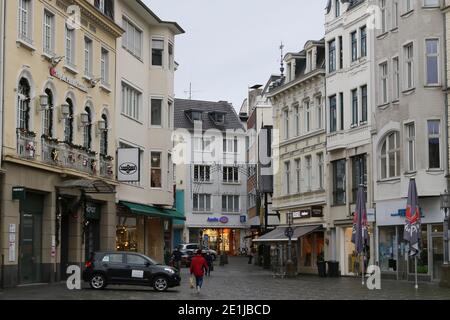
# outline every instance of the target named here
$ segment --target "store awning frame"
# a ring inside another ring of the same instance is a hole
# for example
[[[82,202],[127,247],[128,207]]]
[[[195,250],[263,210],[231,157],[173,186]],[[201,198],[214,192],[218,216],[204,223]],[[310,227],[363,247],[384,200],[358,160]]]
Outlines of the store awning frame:
[[[68,180],[61,183],[57,188],[62,189],[78,189],[83,190],[87,194],[116,194],[115,187],[101,180],[97,180],[79,179],[77,180]]]
[[[127,208],[133,213],[149,217],[155,217],[169,219],[186,220],[185,216],[181,213],[176,210],[172,209],[166,209],[153,206],[135,203],[124,201],[120,201],[119,204],[120,205]]]
[[[286,237],[285,232],[288,227],[284,226],[282,227],[278,227],[274,230],[264,235],[257,239],[253,240],[253,242],[260,243],[267,242],[287,242],[290,240]],[[308,226],[298,226],[294,227],[294,234],[291,239],[291,241],[298,241],[298,239],[316,231],[323,229],[323,225],[310,225]]]

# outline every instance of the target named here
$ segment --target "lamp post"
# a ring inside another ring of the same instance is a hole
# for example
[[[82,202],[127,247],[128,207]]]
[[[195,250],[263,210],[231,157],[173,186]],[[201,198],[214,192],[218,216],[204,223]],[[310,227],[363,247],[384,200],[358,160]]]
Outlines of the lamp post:
[[[292,227],[293,223],[293,213],[288,211],[287,215],[287,219],[288,227],[285,232],[285,234],[288,238],[288,259],[286,263],[286,268],[287,278],[291,278],[295,276],[295,269],[294,264],[292,260],[292,237],[294,232]]]

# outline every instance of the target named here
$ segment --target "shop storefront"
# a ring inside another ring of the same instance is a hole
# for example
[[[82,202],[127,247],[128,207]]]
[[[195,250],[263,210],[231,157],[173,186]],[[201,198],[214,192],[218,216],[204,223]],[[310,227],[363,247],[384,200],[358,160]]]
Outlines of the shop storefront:
[[[377,207],[377,262],[380,267],[384,277],[399,280],[410,280],[414,279],[415,273],[415,259],[411,259],[408,254],[409,250],[408,244],[403,240],[404,230],[405,211],[402,207],[405,201],[399,200],[381,202]],[[441,267],[443,263],[444,248],[443,233],[443,216],[440,210],[439,198],[428,198],[426,199],[419,199],[421,206],[422,225],[421,226],[421,251],[417,261],[417,269],[419,280],[426,281],[439,280],[441,276]]]
[[[122,201],[117,205],[116,230],[116,251],[125,251],[138,252],[146,255],[160,262],[164,262],[168,252],[171,252],[173,245],[173,232],[172,223],[173,219],[184,220],[184,216],[175,210],[167,209],[146,205]]]
[[[220,228],[210,229],[194,228],[190,228],[189,231],[190,243],[202,243],[202,245],[218,252],[219,254],[224,252],[230,255],[238,255],[240,250],[241,246],[245,239],[245,230],[238,229]]]

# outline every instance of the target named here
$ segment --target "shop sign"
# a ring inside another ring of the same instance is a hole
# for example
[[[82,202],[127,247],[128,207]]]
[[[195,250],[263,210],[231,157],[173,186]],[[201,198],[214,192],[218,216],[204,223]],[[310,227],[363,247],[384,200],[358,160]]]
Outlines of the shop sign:
[[[240,222],[242,223],[246,223],[247,221],[247,217],[245,216],[240,216]]]
[[[118,171],[118,181],[123,182],[140,182],[140,148],[123,148],[117,150],[118,166],[117,165]]]
[[[312,210],[312,217],[323,217],[323,208],[321,207],[313,207]]]
[[[26,196],[26,188],[22,187],[13,187],[12,190],[12,199],[15,200],[25,200]]]
[[[220,218],[219,221],[223,224],[227,224],[229,222],[229,218],[224,216]]]
[[[207,222],[219,222],[219,218],[211,217],[210,216],[207,220]]]
[[[57,69],[53,67],[54,68],[50,68],[50,74],[51,76],[69,84],[70,85],[77,88],[82,91],[87,93],[88,91],[87,87],[81,83],[81,82],[76,79],[65,75],[59,71],[55,70]]]
[[[293,212],[293,218],[295,219],[299,219],[310,218],[311,216],[311,210],[309,209],[305,209],[307,210],[302,210],[297,212]]]
[[[100,220],[100,213],[99,206],[95,204],[90,203],[86,203],[85,208],[85,219],[90,220]]]

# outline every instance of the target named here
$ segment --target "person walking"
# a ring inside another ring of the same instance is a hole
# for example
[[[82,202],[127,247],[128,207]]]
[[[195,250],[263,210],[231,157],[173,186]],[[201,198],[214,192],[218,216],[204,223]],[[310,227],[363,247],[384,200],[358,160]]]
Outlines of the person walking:
[[[213,259],[212,255],[208,252],[205,257],[206,260],[208,265],[208,268],[206,272],[206,275],[209,276],[211,275],[211,271],[213,271]]]
[[[179,270],[181,270],[181,266],[182,254],[178,247],[176,247],[172,255],[172,258],[174,263],[174,267],[178,269]]]
[[[252,247],[251,251],[250,249],[248,255],[249,261],[248,259],[248,264],[252,264],[253,259],[254,255],[254,251]]]
[[[190,274],[195,276],[196,280],[196,285],[197,293],[200,293],[200,291],[203,285],[203,279],[205,274],[205,270],[209,269],[208,268],[208,264],[206,260],[202,255],[202,251],[203,250],[199,249],[196,255],[192,257],[191,265],[190,266]]]

